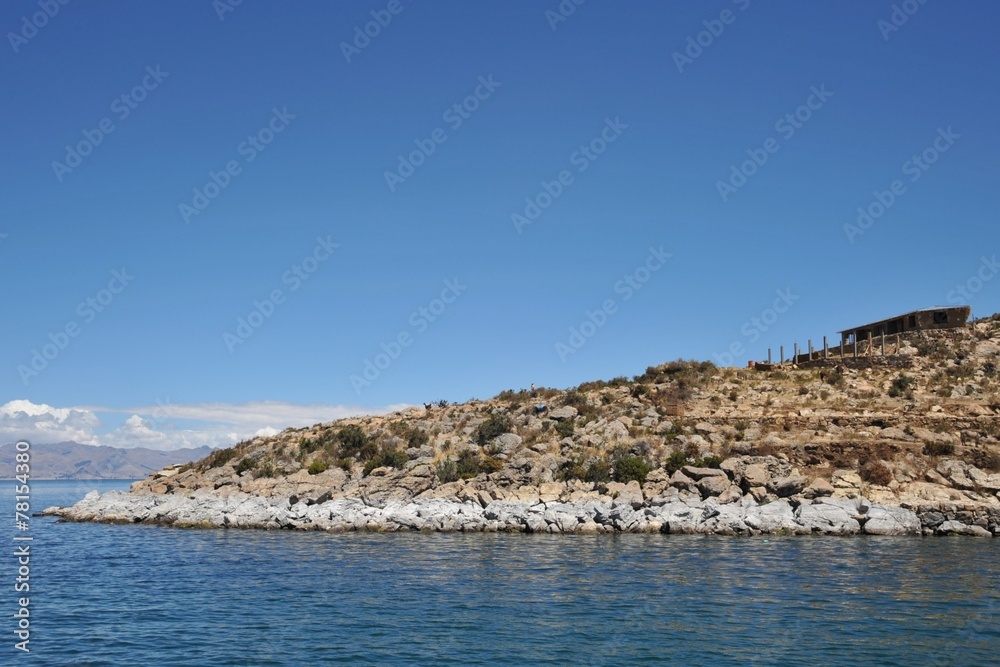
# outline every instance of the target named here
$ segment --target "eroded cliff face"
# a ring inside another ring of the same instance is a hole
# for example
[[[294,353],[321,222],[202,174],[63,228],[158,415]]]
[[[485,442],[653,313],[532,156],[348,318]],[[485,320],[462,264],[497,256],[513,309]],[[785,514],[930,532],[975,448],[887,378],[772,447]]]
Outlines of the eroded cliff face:
[[[254,499],[297,516],[287,527],[331,527],[329,518],[302,520],[314,508],[336,502],[363,513],[332,528],[357,528],[508,529],[597,532],[604,530],[670,530],[671,516],[677,532],[734,532],[880,532],[897,523],[898,532],[926,531],[942,533],[995,534],[1000,531],[1000,318],[994,317],[957,330],[905,337],[897,355],[887,358],[809,369],[786,367],[765,371],[716,367],[710,363],[674,362],[650,368],[639,377],[587,383],[571,390],[507,391],[490,400],[412,409],[384,416],[343,420],[242,443],[190,465],[165,469],[134,485],[129,497],[161,498],[158,506],[196,497],[205,502]],[[446,515],[445,507],[468,507],[469,521],[362,519],[364,512],[432,505]],[[682,519],[678,502],[699,516],[692,524]]]

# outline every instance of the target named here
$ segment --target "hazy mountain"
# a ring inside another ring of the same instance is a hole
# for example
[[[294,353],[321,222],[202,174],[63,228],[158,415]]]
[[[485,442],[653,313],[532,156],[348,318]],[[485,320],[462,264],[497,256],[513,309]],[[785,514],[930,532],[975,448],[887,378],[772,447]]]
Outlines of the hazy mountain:
[[[30,475],[32,479],[140,479],[171,464],[179,464],[201,459],[208,455],[212,450],[206,446],[194,448],[164,451],[141,448],[124,449],[107,446],[94,446],[71,442],[53,444],[32,444],[30,451]],[[14,443],[0,445],[0,477],[9,479],[15,474],[15,452]]]

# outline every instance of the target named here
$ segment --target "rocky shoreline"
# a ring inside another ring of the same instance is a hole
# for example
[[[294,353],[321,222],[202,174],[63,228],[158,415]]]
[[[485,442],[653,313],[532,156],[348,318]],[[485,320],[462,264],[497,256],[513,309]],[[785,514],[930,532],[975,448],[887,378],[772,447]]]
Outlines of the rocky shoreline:
[[[610,501],[594,499],[573,502],[497,500],[484,504],[470,500],[429,498],[371,504],[356,498],[336,498],[317,503],[293,498],[271,498],[239,493],[224,495],[199,490],[185,495],[137,494],[122,492],[91,493],[71,508],[48,508],[43,514],[59,516],[68,521],[111,523],[139,523],[187,527],[348,531],[511,532],[581,534],[622,533],[712,534],[727,535],[963,535],[983,537],[1000,534],[1000,509],[970,510],[947,502],[910,508],[871,503],[863,498],[820,497],[799,502],[781,499],[759,505],[750,495],[725,505],[714,498],[702,499],[698,494],[670,489],[666,494],[646,501],[626,494]]]

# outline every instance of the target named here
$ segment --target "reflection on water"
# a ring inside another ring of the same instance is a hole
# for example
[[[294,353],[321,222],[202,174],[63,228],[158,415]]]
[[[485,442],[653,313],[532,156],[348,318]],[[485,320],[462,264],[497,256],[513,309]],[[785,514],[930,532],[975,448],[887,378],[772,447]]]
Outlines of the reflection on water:
[[[298,665],[359,661],[365,664],[883,664],[887,665],[990,664],[996,654],[1000,540],[895,538],[741,538],[657,535],[577,536],[466,534],[345,534],[167,529],[155,527],[64,524],[36,517],[32,592],[36,597],[32,656],[59,665],[101,656],[101,664]],[[96,485],[56,483],[34,489],[49,504],[70,504]]]

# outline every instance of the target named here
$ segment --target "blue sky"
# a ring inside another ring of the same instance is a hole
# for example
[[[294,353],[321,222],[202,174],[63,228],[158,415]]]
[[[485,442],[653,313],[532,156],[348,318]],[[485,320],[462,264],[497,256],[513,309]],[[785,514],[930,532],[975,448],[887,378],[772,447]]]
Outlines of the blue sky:
[[[68,437],[127,446],[142,440],[163,447],[223,441],[255,431],[440,398],[459,401],[534,384],[561,388],[591,379],[639,374],[649,365],[681,357],[737,364],[869,320],[939,303],[969,303],[977,316],[1000,311],[1000,282],[996,275],[1000,70],[996,3],[886,2],[496,2],[71,2],[5,2],[0,11],[4,91],[0,264],[7,315],[0,368],[0,405],[0,435],[41,439]],[[72,408],[83,415],[76,431],[51,415]]]

